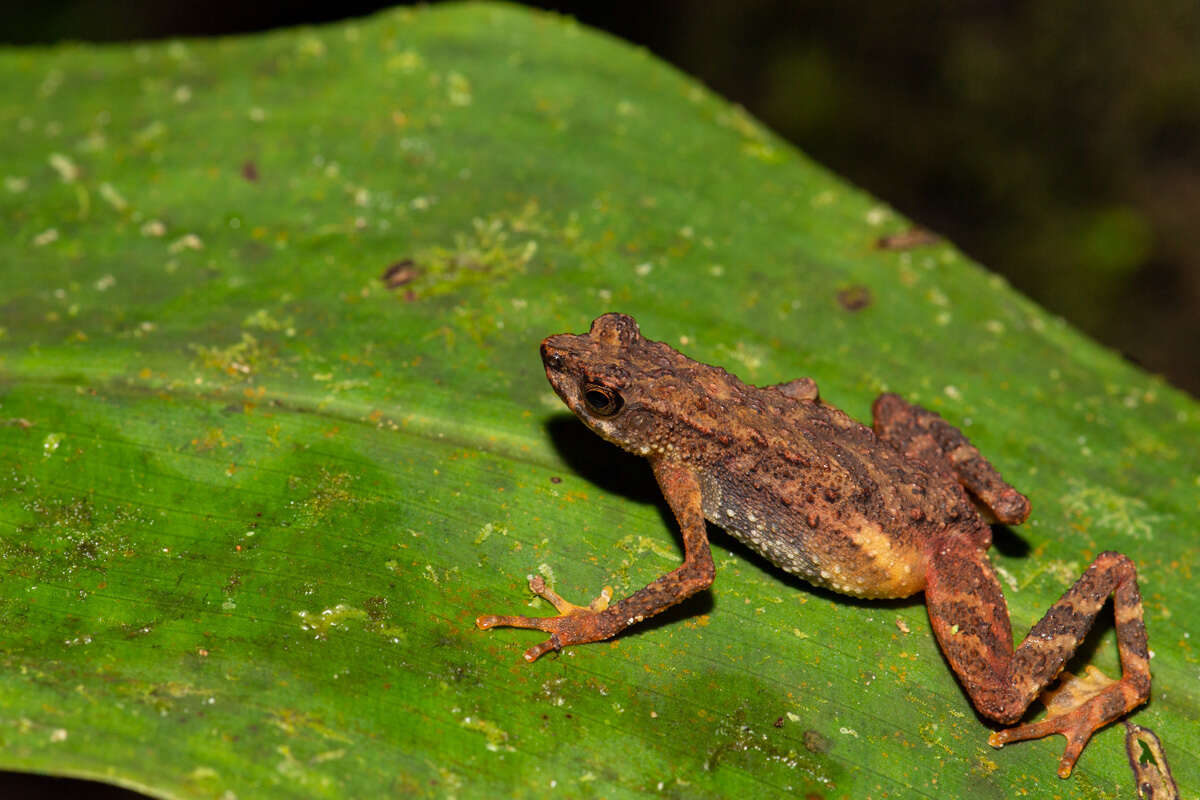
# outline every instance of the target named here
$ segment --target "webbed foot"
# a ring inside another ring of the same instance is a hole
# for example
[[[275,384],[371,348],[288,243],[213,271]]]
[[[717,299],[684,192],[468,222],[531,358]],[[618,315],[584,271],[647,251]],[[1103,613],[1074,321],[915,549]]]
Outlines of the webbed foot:
[[[1063,735],[1068,741],[1057,771],[1058,776],[1065,779],[1069,776],[1079,756],[1094,732],[1144,701],[1137,689],[1123,680],[1113,680],[1090,664],[1082,677],[1064,671],[1057,686],[1042,693],[1040,698],[1047,709],[1047,719],[994,732],[989,738],[989,744],[997,748],[1011,742],[1034,739],[1056,734]]]

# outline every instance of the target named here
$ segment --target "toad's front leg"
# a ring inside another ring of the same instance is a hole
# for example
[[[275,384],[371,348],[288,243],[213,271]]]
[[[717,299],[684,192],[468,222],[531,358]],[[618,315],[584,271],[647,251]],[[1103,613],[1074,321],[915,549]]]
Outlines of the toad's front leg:
[[[656,614],[711,585],[714,573],[702,510],[700,486],[694,473],[686,467],[659,458],[651,461],[655,476],[681,528],[685,552],[684,562],[679,567],[614,605],[608,607],[609,589],[586,608],[569,603],[547,588],[539,576],[530,579],[530,589],[550,601],[560,613],[554,617],[538,617],[487,615],[476,618],[478,628],[509,627],[537,629],[551,634],[550,638],[526,651],[523,657],[530,662],[548,652],[569,645],[606,640],[633,624]]]
[[[1007,606],[985,553],[963,535],[932,541],[927,568],[926,603],[934,632],[945,655],[980,712],[1006,725],[1018,721],[1034,698],[1055,679],[1092,626],[1109,595],[1113,596],[1122,676],[1120,680],[1069,677],[1043,698],[1048,710],[1045,720],[997,732],[988,741],[997,748],[1009,742],[1060,734],[1068,740],[1057,774],[1067,778],[1092,733],[1144,703],[1149,698],[1150,678],[1146,632],[1134,565],[1127,557],[1115,552],[1103,552],[1033,628],[1014,652]]]

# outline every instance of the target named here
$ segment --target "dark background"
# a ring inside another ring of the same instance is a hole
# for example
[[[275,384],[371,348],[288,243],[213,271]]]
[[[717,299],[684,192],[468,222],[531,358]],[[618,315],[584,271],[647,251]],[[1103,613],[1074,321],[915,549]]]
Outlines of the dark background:
[[[956,244],[1032,298],[1146,368],[1200,397],[1200,85],[1200,4],[1192,0],[1026,0],[1022,2],[921,0],[663,0],[656,2],[527,3],[563,12],[648,49],[746,109],[805,153]],[[225,35],[360,16],[386,6],[369,0],[172,3],[168,0],[44,0],[2,10],[0,43],[17,44]],[[62,781],[18,788],[0,772],[0,787],[30,798],[61,796]],[[132,797],[117,790],[91,797]]]

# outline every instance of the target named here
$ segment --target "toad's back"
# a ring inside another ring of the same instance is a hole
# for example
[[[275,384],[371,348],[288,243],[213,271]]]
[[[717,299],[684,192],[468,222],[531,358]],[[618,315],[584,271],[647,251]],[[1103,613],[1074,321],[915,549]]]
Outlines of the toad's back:
[[[707,419],[690,414],[678,404],[679,417],[671,426],[678,438],[672,451],[681,460],[692,464],[700,478],[704,515],[777,565],[813,583],[847,594],[868,597],[905,597],[923,589],[923,542],[976,516],[969,499],[959,485],[943,473],[907,457],[841,411],[816,401],[791,397],[776,387],[749,387],[726,373],[722,402],[725,424],[709,428]],[[704,396],[699,404],[711,407],[712,397]]]

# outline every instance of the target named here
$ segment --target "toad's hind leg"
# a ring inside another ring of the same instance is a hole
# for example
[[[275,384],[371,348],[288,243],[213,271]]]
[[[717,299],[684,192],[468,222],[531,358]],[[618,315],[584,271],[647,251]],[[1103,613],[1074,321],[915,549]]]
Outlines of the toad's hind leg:
[[[1133,561],[1116,552],[1101,553],[1078,580],[1046,613],[1014,651],[1008,612],[1000,587],[985,553],[963,536],[932,541],[927,570],[926,603],[932,626],[943,651],[980,713],[1005,724],[1018,721],[1033,700],[1058,674],[1090,629],[1109,596],[1113,596],[1122,676],[1119,681],[1091,682],[1071,677],[1045,699],[1049,715],[1042,721],[996,732],[988,741],[997,748],[1009,742],[1060,734],[1068,740],[1057,774],[1066,778],[1093,732],[1145,702],[1149,698],[1150,674],[1142,605]]]
[[[1014,525],[1025,521],[1031,510],[1027,498],[1003,480],[997,471],[961,431],[933,412],[906,401],[897,394],[880,394],[873,406],[874,430],[877,435],[910,458],[919,460],[950,476],[969,491],[988,521]]]

